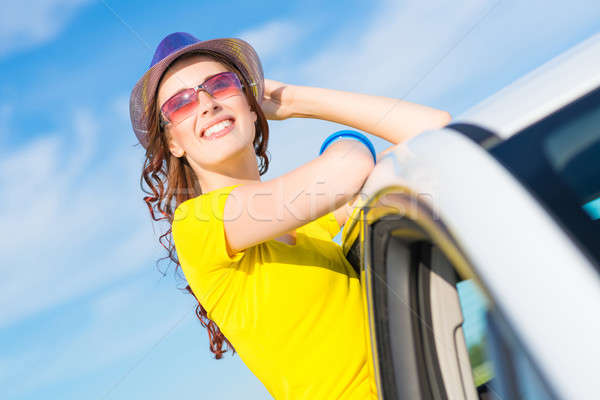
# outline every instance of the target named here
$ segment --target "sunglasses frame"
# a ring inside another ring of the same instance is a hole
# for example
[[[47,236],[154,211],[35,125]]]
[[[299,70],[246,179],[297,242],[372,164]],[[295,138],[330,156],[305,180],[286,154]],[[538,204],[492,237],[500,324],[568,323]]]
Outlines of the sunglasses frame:
[[[194,89],[194,96],[198,97],[197,96],[200,91],[203,90],[211,97],[215,98],[204,86],[207,81],[214,79],[225,74],[229,75],[233,75],[234,79],[239,83],[243,93],[244,84],[234,72],[228,71],[223,72],[219,73],[212,76],[200,84],[193,87],[187,88],[183,90]],[[177,93],[168,99],[161,105],[160,110],[160,127],[163,128],[168,125],[172,123],[172,121],[169,121],[164,114],[163,109],[164,105],[181,93]],[[252,86],[256,86],[256,82],[249,85]]]

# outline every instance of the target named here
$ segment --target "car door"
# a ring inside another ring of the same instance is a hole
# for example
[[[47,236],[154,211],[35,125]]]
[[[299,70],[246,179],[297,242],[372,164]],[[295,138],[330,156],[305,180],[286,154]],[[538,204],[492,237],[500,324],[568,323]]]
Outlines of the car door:
[[[527,356],[527,352],[519,343],[489,297],[481,287],[469,263],[456,244],[438,222],[435,238],[416,221],[428,223],[424,218],[432,215],[426,205],[409,198],[395,188],[380,193],[376,201],[359,211],[359,222],[354,227],[354,238],[345,242],[348,248],[347,257],[361,274],[368,305],[373,356],[380,399],[517,399],[524,390],[536,396],[527,398],[553,399],[551,392]],[[403,210],[402,216],[393,212],[394,205]],[[516,370],[530,372],[517,378]],[[389,211],[382,214],[382,207]]]

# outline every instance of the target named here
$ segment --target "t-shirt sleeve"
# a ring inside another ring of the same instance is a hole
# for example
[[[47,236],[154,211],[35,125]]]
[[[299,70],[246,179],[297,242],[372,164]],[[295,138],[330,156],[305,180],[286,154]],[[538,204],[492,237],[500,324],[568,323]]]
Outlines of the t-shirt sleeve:
[[[329,213],[317,219],[316,221],[323,229],[327,230],[329,234],[332,239],[338,234],[341,228],[333,212],[329,212]]]
[[[233,265],[245,255],[245,249],[232,255],[227,250],[224,226],[224,207],[228,196],[236,185],[212,191],[181,203],[176,209],[172,226],[172,234],[178,258],[188,282],[202,275],[203,280],[209,274],[224,270]]]

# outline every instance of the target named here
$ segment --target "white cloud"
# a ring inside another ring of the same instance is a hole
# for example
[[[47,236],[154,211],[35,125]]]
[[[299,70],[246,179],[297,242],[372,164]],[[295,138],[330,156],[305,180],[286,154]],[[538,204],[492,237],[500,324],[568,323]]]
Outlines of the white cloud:
[[[72,156],[65,168],[65,179],[72,180],[81,175],[90,162],[94,154],[99,127],[92,114],[87,110],[75,110],[73,121],[73,130],[75,133],[75,145],[72,150]]]
[[[280,20],[275,20],[253,29],[241,33],[236,36],[250,43],[255,49],[261,60],[267,59],[280,52],[285,51],[291,51],[296,42],[309,32],[309,24],[300,25],[292,21]]]
[[[401,98],[408,93],[407,100],[451,110],[455,115],[556,55],[557,49],[566,49],[598,22],[600,10],[592,0],[582,0],[566,3],[552,2],[552,6],[542,0],[523,2],[507,2],[500,0],[462,0],[459,7],[455,1],[443,0],[432,2],[400,2],[388,0],[380,4],[380,8],[371,19],[344,29],[304,63],[282,69],[277,75],[294,83]]]
[[[0,283],[0,327],[13,323],[45,309],[51,308],[136,272],[145,265],[152,265],[151,260],[161,254],[140,198],[137,156],[129,146],[116,145],[113,154],[97,155],[100,124],[88,110],[79,110],[73,113],[72,130],[68,135],[45,134],[11,154],[4,154],[0,159],[0,195],[5,206],[0,211],[3,227],[0,231],[0,240],[7,245],[3,253],[3,262],[0,269],[4,277]]]
[[[110,107],[112,112],[120,119],[124,121],[129,124],[130,123],[129,104],[129,94],[121,94],[114,99]]]
[[[338,37],[303,64],[294,72],[311,85],[340,88],[358,92],[399,97],[411,88],[429,67],[441,59],[446,51],[463,36],[465,31],[485,10],[490,8],[490,1],[466,0],[461,2],[459,8],[453,1],[423,2],[384,2],[372,20],[368,20],[351,30],[342,32]]]
[[[100,294],[91,301],[87,307],[89,319],[81,322],[84,326],[73,332],[65,333],[63,338],[57,343],[50,343],[52,338],[45,339],[40,343],[36,343],[24,353],[0,359],[0,382],[8,383],[8,379],[25,372],[26,379],[16,381],[10,388],[10,392],[15,396],[35,391],[38,387],[76,377],[128,359],[130,366],[135,366],[135,360],[141,360],[144,355],[158,345],[176,329],[180,329],[188,323],[195,322],[190,300],[191,296],[178,296],[173,289],[170,296],[157,296],[156,287],[143,279],[137,279],[129,283],[119,286]],[[99,397],[105,393],[98,393]]]
[[[406,2],[386,1],[374,5],[377,9],[367,18],[342,24],[333,36],[319,41],[320,47],[316,47],[314,52],[308,54],[303,62],[278,66],[271,74],[276,79],[295,84],[344,90],[399,98],[421,77],[427,67],[435,64],[472,24],[480,16],[489,8],[490,2],[482,0],[464,0],[458,8],[455,2],[448,1],[426,2]],[[286,121],[282,124],[270,122],[271,132],[270,138],[274,170],[280,160],[288,164],[306,162],[310,158],[311,150],[318,147],[327,134],[344,127],[330,122],[301,119]],[[376,149],[381,150],[390,144],[382,139],[371,137]],[[424,104],[432,105],[432,95],[421,99]],[[415,93],[419,94],[423,88],[421,84]],[[290,152],[290,147],[296,151]]]
[[[28,48],[51,40],[58,35],[67,23],[71,20],[77,9],[89,2],[89,0],[23,0],[21,1],[3,2],[0,17],[0,57],[12,51],[21,51]]]
[[[62,137],[58,133],[40,135],[40,137],[12,154],[4,155],[0,163],[0,192],[8,207],[0,211],[7,230],[1,233],[14,251],[19,251],[34,242],[41,244],[54,244],[57,236],[52,234],[65,228],[64,218],[78,208],[70,203],[85,187],[86,183],[78,179],[82,171],[87,168],[94,151],[94,140],[96,125],[88,111],[75,112],[73,134]],[[101,210],[88,210],[87,213],[92,217]]]

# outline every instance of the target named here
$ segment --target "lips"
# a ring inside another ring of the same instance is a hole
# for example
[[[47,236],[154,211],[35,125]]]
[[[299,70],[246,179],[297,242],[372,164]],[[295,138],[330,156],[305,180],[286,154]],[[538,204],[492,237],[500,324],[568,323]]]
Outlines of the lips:
[[[201,132],[200,133],[200,137],[205,137],[205,134],[206,130],[214,125],[226,120],[230,120],[232,123],[231,127],[235,123],[235,119],[231,116],[224,116],[216,119],[210,122],[202,128]]]

